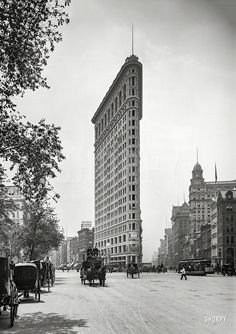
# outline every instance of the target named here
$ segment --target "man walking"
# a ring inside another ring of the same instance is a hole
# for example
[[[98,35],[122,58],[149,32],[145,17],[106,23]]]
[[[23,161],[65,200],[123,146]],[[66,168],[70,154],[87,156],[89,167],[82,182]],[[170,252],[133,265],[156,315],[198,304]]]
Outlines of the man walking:
[[[181,271],[181,275],[182,274],[180,279],[182,280],[184,276],[186,281],[187,279],[185,268],[184,267]]]

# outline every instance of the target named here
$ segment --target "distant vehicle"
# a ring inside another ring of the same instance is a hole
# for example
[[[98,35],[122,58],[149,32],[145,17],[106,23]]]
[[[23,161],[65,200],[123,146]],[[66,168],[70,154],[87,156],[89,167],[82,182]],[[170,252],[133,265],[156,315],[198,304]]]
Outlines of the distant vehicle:
[[[179,263],[178,270],[179,274],[181,269],[182,271],[182,268],[185,268],[186,272],[186,275],[199,276],[203,276],[207,274],[205,273],[210,273],[209,267],[210,269],[211,267],[211,261],[208,259],[188,259],[186,260],[181,260]]]
[[[140,277],[140,272],[137,264],[135,263],[131,263],[128,265],[127,272],[127,278],[129,277],[134,278],[135,276]]]
[[[60,266],[59,269],[59,270],[66,271],[64,270],[68,271],[70,270],[70,269],[67,264],[64,264]]]
[[[18,298],[18,294],[16,286],[13,280],[11,267],[9,258],[5,257],[0,257],[0,315],[2,309],[5,310],[10,309],[10,324],[11,328],[14,324],[14,321],[17,315],[18,304],[19,304]]]

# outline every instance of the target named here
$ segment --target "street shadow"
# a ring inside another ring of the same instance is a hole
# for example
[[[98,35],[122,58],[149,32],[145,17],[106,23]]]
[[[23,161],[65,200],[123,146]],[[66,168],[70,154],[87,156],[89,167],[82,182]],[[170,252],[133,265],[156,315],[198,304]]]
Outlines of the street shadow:
[[[76,334],[79,332],[79,328],[83,327],[87,327],[87,319],[70,319],[65,316],[54,313],[48,313],[36,312],[34,313],[28,313],[18,318],[13,328],[8,328],[8,333],[26,334],[29,333],[37,333],[39,329],[41,333],[48,334],[46,333],[61,334],[66,334],[64,333],[72,334]]]
[[[35,300],[37,299],[31,298],[24,298],[20,299],[20,304],[30,304],[34,303],[39,304],[37,303],[41,304],[39,303],[45,303],[45,302],[41,300],[39,301]]]

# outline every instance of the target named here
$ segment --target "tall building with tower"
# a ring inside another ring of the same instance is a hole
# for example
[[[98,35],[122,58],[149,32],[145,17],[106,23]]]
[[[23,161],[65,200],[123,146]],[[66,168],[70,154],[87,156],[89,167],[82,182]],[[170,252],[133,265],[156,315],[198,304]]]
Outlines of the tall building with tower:
[[[195,258],[199,257],[198,252],[196,245],[197,239],[201,237],[202,229],[206,228],[205,225],[211,225],[211,212],[212,200],[216,199],[219,191],[236,189],[236,180],[226,181],[218,181],[217,176],[217,171],[215,166],[215,181],[205,181],[203,177],[203,170],[201,166],[197,161],[192,171],[192,179],[190,180],[189,193],[189,203],[190,225],[190,249],[191,257]]]
[[[142,259],[142,226],[140,204],[140,121],[142,117],[142,65],[139,61],[137,56],[131,55],[125,61],[94,115],[92,119],[95,131],[95,239],[95,243],[104,257],[107,264],[124,267],[131,262],[141,263]]]

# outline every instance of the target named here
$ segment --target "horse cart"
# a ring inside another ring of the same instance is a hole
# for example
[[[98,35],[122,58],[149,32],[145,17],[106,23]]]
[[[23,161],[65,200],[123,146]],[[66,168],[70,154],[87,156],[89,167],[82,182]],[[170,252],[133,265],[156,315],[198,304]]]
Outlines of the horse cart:
[[[36,264],[32,263],[20,263],[15,265],[14,274],[14,281],[16,285],[17,289],[19,293],[19,297],[29,298],[29,294],[32,293],[35,295],[35,300],[40,301],[40,274]]]
[[[99,280],[100,286],[105,286],[106,274],[106,269],[104,265],[103,264],[103,260],[101,257],[95,256],[88,256],[86,261],[83,261],[80,271],[81,284],[85,284],[87,280],[89,283],[89,287],[90,285],[91,287],[95,280]]]
[[[55,280],[55,268],[51,262],[49,261],[40,261],[41,265],[40,270],[40,276],[41,286],[47,286],[48,288],[48,292],[50,292],[50,286],[51,288],[54,284]]]
[[[10,326],[12,327],[17,314],[18,304],[18,294],[17,289],[12,277],[12,268],[11,267],[9,258],[4,257],[0,257],[0,315],[2,311],[2,308],[5,312],[8,308],[10,311]]]
[[[128,265],[127,272],[127,278],[129,277],[134,278],[135,276],[138,277],[140,276],[140,272],[137,264],[135,263],[131,263]]]

